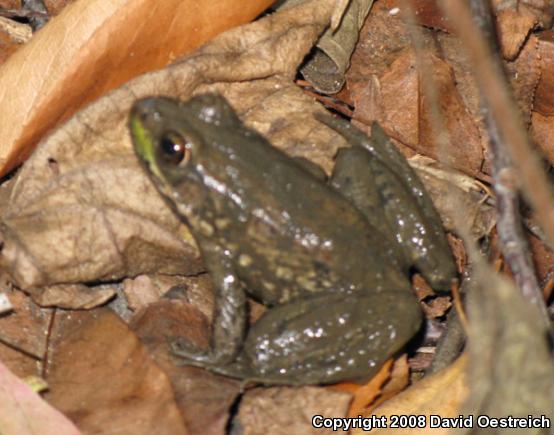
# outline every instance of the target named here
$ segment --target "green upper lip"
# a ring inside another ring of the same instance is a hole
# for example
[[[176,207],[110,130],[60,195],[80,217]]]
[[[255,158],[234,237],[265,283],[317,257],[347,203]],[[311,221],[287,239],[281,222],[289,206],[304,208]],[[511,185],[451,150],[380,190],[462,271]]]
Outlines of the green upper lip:
[[[136,153],[140,159],[154,176],[160,180],[165,180],[165,179],[156,162],[155,155],[155,147],[151,137],[143,126],[138,116],[134,113],[132,113],[130,119],[130,129],[133,140],[133,145]]]

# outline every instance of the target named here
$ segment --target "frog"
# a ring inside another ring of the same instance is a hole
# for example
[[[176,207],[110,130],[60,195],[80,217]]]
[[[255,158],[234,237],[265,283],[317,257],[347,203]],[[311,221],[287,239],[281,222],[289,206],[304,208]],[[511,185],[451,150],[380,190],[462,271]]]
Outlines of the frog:
[[[435,289],[446,291],[457,274],[439,217],[423,185],[377,123],[370,138],[346,120],[320,113],[315,116],[326,127],[343,136],[349,144],[338,153],[332,175],[327,179],[320,167],[305,159],[292,157],[271,144],[261,133],[245,126],[229,102],[218,93],[204,93],[185,100],[156,96],[139,99],[132,105],[128,124],[134,150],[144,171],[175,214],[190,228],[214,285],[214,310],[209,348],[200,348],[180,336],[170,339],[173,355],[185,364],[197,366],[225,376],[268,385],[330,384],[345,381],[362,382],[372,377],[387,359],[400,350],[421,329],[422,310],[411,288],[410,272],[417,269]],[[268,307],[253,325],[248,324],[248,297]]]

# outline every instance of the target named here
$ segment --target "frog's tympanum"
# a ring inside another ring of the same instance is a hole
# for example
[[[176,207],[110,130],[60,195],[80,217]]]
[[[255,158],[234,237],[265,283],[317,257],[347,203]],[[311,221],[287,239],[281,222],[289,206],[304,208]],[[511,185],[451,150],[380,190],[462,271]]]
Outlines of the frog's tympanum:
[[[438,216],[420,181],[380,128],[375,124],[371,139],[345,121],[319,115],[319,120],[345,137],[353,145],[340,151],[331,179],[327,183],[319,169],[307,161],[292,158],[273,146],[258,133],[245,127],[223,96],[205,93],[185,102],[164,98],[146,98],[135,103],[130,114],[130,127],[135,149],[144,168],[178,216],[188,225],[198,244],[215,286],[215,309],[210,349],[202,350],[182,339],[172,341],[173,351],[187,362],[228,376],[270,384],[308,384],[367,379],[419,330],[422,315],[419,305],[410,288],[409,271],[414,266],[434,288],[446,290],[455,276],[455,269]],[[247,327],[247,295],[268,306],[268,310],[253,326]]]

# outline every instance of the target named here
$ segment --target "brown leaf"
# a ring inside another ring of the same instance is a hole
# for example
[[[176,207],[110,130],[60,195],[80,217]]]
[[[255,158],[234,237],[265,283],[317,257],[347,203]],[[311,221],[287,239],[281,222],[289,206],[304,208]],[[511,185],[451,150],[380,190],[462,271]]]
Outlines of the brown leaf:
[[[7,9],[11,9],[16,10],[21,8],[21,0],[0,0],[0,8]]]
[[[137,338],[119,318],[108,309],[91,312],[74,312],[63,317],[55,329],[54,355],[47,377],[50,389],[46,399],[71,419],[86,433],[102,433],[165,434],[187,434],[168,379],[150,357]]]
[[[359,106],[358,101],[363,100],[370,76],[379,76],[383,74],[397,57],[399,52],[410,46],[411,41],[400,14],[391,14],[390,11],[398,7],[398,0],[379,0],[373,6],[360,32],[360,38],[351,59],[351,66],[347,72],[347,85],[350,95],[350,99],[354,106]],[[427,31],[423,30],[426,44],[431,44],[432,41]]]
[[[391,415],[422,415],[427,416],[427,423],[430,415],[439,415],[443,417],[457,417],[462,403],[467,396],[467,387],[464,373],[467,357],[461,357],[453,364],[444,370],[425,378],[373,411],[372,415],[379,417],[386,416],[389,423]],[[424,434],[429,433],[440,434],[446,434],[448,429],[430,429],[428,422],[424,428],[403,429],[397,428],[375,428],[372,432],[379,435],[390,434]],[[353,435],[365,433],[361,430],[357,429],[352,431]]]
[[[349,382],[343,382],[330,387],[333,390],[351,393],[353,397],[350,406],[348,414],[349,417],[355,417],[362,414],[370,407],[380,394],[383,386],[391,376],[391,369],[394,361],[391,359],[386,361],[376,374],[365,384],[361,385]]]
[[[30,288],[29,292],[36,303],[43,307],[56,307],[68,309],[90,309],[101,305],[114,297],[116,293],[115,285],[109,285],[87,286],[79,284],[62,284],[60,285],[55,285],[39,288]]]
[[[188,431],[192,434],[203,434],[210,435],[223,434],[226,426],[231,406],[240,392],[239,382],[220,376],[215,375],[203,369],[187,366],[176,365],[176,361],[169,352],[168,337],[185,337],[197,346],[204,347],[208,346],[210,330],[206,317],[195,307],[182,301],[164,299],[152,304],[134,318],[131,324],[132,329],[137,333],[157,363],[164,371],[170,379],[175,395],[176,402],[186,423]]]
[[[530,31],[536,27],[545,28],[549,28],[552,18],[552,6],[548,1],[536,0],[519,0],[515,2],[510,0],[492,0],[493,11],[496,16],[496,26],[500,41],[500,45],[503,57],[509,60],[515,59],[524,43]]]
[[[533,34],[525,42],[517,57],[514,61],[505,63],[508,76],[516,100],[525,122],[529,124],[536,91],[542,71],[538,40]]]
[[[374,403],[371,404],[370,411],[381,404],[400,393],[402,391],[409,385],[410,379],[410,368],[408,361],[407,354],[403,354],[394,361],[389,378],[382,387],[381,394]]]
[[[152,3],[146,0],[128,0],[121,2],[106,0],[80,0],[66,7],[61,14],[51,21],[23,48],[16,53],[0,68],[0,174],[5,174],[28,157],[41,137],[56,124],[72,115],[76,110],[141,73],[163,67],[179,56],[192,50],[224,30],[252,19],[271,4],[271,0],[251,0],[246,2],[233,0],[213,1],[173,0]]]
[[[444,226],[448,230],[453,232],[457,230],[455,223],[461,206],[464,210],[464,215],[474,238],[478,239],[490,233],[496,222],[496,214],[494,206],[486,202],[488,193],[483,190],[483,185],[473,178],[454,170],[445,168],[434,160],[421,156],[416,156],[409,159],[410,164],[415,170],[429,192],[435,206],[439,212]]]
[[[544,156],[551,164],[554,163],[554,116],[545,116],[538,112],[532,112],[531,117],[531,127],[530,131],[534,141],[541,150]]]
[[[31,298],[20,291],[14,290],[9,293],[9,297],[13,307],[13,311],[0,317],[0,342],[8,345],[14,350],[24,353],[27,357],[32,356],[37,359],[43,358],[46,351],[46,344],[48,327],[52,310],[42,308],[36,305]],[[21,373],[16,368],[12,368],[19,376],[32,374],[36,374],[36,369],[31,373]]]
[[[533,261],[539,282],[543,281],[549,277],[554,269],[554,253],[540,240],[534,236],[528,237],[533,260]]]
[[[328,417],[345,417],[351,398],[349,394],[318,387],[303,387],[297,388],[277,387],[263,389],[259,388],[248,391],[242,399],[238,416],[244,435],[261,435],[270,434],[275,435],[334,434],[333,430],[326,428],[315,428],[312,424],[312,418],[316,415]]]
[[[554,30],[547,30],[536,35],[538,42],[538,47],[540,62],[540,78],[535,92],[535,96],[533,110],[538,112],[543,115],[548,116],[554,115],[554,34]]]
[[[0,65],[4,63],[20,46],[30,38],[32,32],[30,26],[9,19],[4,17],[0,16]]]
[[[163,296],[169,299],[181,299],[193,305],[203,313],[210,322],[212,318],[214,302],[213,298],[212,283],[209,274],[199,274],[201,275],[187,277],[181,276],[155,275],[141,275],[134,279],[127,279],[123,281],[123,290],[130,309],[136,312],[152,303],[156,302]]]
[[[440,29],[447,32],[453,32],[452,26],[447,17],[442,12],[437,1],[438,0],[408,0],[412,7],[415,18],[420,25],[436,29]]]
[[[354,117],[365,122],[378,121],[385,129],[390,136],[413,149],[417,152],[435,159],[444,158],[454,167],[472,174],[479,173],[483,159],[483,152],[477,125],[468,112],[455,86],[452,68],[447,63],[430,53],[426,53],[426,76],[418,72],[415,55],[411,49],[407,49],[399,55],[389,68],[372,86],[367,88],[367,94],[364,99],[357,102]],[[424,87],[421,81],[430,80],[430,74],[436,86],[441,111],[449,139],[449,146],[440,157],[434,139],[431,120],[432,112],[430,104],[422,93]],[[400,101],[398,95],[404,96]]]
[[[426,317],[432,319],[441,317],[445,315],[452,305],[451,300],[449,296],[441,296],[443,297],[438,297],[425,301],[422,305]]]
[[[63,9],[65,7],[69,4],[75,1],[76,0],[44,0],[44,5],[46,8],[50,16],[54,16],[59,14]]]
[[[192,238],[154,189],[152,184],[139,167],[133,154],[126,123],[129,109],[135,98],[154,94],[188,98],[192,92],[220,91],[231,101],[248,125],[258,130],[277,146],[296,155],[305,155],[329,171],[336,148],[345,144],[336,133],[322,127],[312,116],[313,110],[324,110],[292,83],[296,68],[330,19],[334,4],[332,0],[312,1],[269,16],[249,25],[226,33],[174,66],[136,79],[86,108],[46,139],[18,174],[2,216],[1,237],[3,241],[0,263],[11,275],[19,287],[26,288],[63,283],[116,279],[148,272],[191,274],[201,271],[200,256]]]

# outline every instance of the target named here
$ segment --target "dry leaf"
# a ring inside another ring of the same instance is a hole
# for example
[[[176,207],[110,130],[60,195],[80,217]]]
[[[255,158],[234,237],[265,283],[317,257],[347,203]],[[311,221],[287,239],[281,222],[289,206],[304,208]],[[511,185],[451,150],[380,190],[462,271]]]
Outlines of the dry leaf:
[[[111,284],[92,286],[88,286],[80,284],[62,284],[29,289],[28,292],[36,303],[43,307],[56,307],[68,309],[90,309],[102,305],[112,298],[116,295],[116,284]]]
[[[347,86],[349,93],[349,101],[356,107],[360,105],[360,100],[364,100],[369,77],[374,76],[381,76],[398,56],[397,54],[412,44],[400,14],[391,14],[390,10],[395,10],[398,6],[398,0],[380,0],[374,4],[366,21],[360,32],[360,38],[351,59],[351,66],[347,72]],[[423,28],[424,41],[426,45],[432,45],[432,40],[429,33]]]
[[[350,58],[357,42],[360,30],[373,3],[373,0],[351,0],[342,14],[337,29],[333,25],[322,35],[310,57],[301,69],[304,78],[311,83],[314,88],[323,93],[336,93],[342,88],[345,82],[345,73],[350,64]]]
[[[413,167],[424,184],[432,199],[435,206],[439,212],[444,226],[447,230],[453,232],[457,230],[455,223],[461,206],[464,210],[464,215],[468,223],[473,237],[479,239],[489,233],[496,223],[496,212],[494,206],[487,203],[487,193],[483,191],[483,185],[471,177],[453,170],[448,170],[434,160],[421,156],[415,156],[409,159],[409,163]]]
[[[534,105],[532,109],[545,116],[550,116],[554,115],[554,30],[548,30],[535,35],[538,42],[538,47],[540,62],[540,78],[535,93]]]
[[[208,320],[212,320],[214,302],[213,299],[212,282],[208,273],[188,277],[180,276],[154,275],[141,275],[134,279],[127,279],[123,281],[123,290],[130,309],[137,312],[148,305],[157,301],[163,296],[168,299],[180,299],[193,305],[203,313]]]
[[[369,411],[370,411],[384,402],[395,396],[405,389],[409,385],[410,379],[410,368],[408,361],[407,354],[403,354],[394,361],[389,378],[382,387],[381,394],[374,403],[371,404]]]
[[[463,414],[484,415],[497,418],[510,416],[526,418],[529,414],[535,417],[554,415],[554,364],[550,339],[551,330],[546,325],[536,306],[532,305],[511,282],[497,274],[490,268],[481,264],[477,270],[476,282],[479,284],[468,294],[468,311],[470,326],[468,341],[469,358],[467,372],[467,382],[470,387],[471,393],[464,406]],[[528,430],[528,434],[554,434],[554,428]],[[469,434],[491,433],[487,430],[476,427]],[[510,433],[515,429],[500,429],[494,433]]]
[[[63,283],[117,279],[149,272],[191,274],[201,271],[201,259],[192,238],[158,194],[139,166],[133,154],[126,123],[129,108],[136,98],[154,94],[176,96],[185,99],[193,92],[220,91],[233,103],[248,125],[258,130],[277,146],[296,155],[306,155],[329,171],[336,148],[346,143],[336,133],[322,127],[311,115],[316,110],[324,110],[292,83],[297,67],[319,34],[329,22],[335,1],[312,1],[264,18],[252,24],[228,32],[174,66],[136,79],[84,109],[45,140],[10,185],[9,200],[2,213],[1,236],[3,242],[0,263],[10,274],[19,287],[26,288]]]
[[[516,59],[512,62],[505,62],[506,70],[513,92],[514,97],[517,102],[524,121],[529,124],[537,87],[542,74],[540,54],[538,47],[538,38],[531,34],[520,51]]]
[[[554,269],[554,252],[547,247],[543,241],[534,236],[529,236],[528,239],[534,265],[537,276],[539,282],[548,279]]]
[[[403,392],[388,401],[373,411],[372,416],[380,417],[385,416],[388,423],[388,428],[374,428],[371,433],[382,435],[387,434],[424,434],[428,433],[439,434],[446,434],[449,429],[430,429],[429,424],[429,415],[438,415],[445,417],[455,417],[459,416],[459,410],[468,393],[464,372],[467,361],[467,357],[461,357],[453,364],[447,368],[431,376],[425,378]],[[417,416],[422,415],[427,417],[425,427],[408,429],[390,428],[391,419],[393,415]],[[361,430],[357,429],[351,432],[355,435],[365,433]]]
[[[492,0],[493,13],[496,15],[496,26],[499,37],[502,54],[505,59],[512,60],[517,56],[529,33],[534,27],[545,28],[550,27],[553,11],[552,6],[548,1],[538,0],[520,0],[516,1],[508,0]]]
[[[61,14],[53,19],[24,47],[16,52],[0,69],[0,175],[5,174],[27,158],[43,135],[61,121],[69,118],[76,110],[139,74],[163,67],[176,58],[192,50],[224,30],[253,19],[273,2],[269,0],[251,0],[247,1],[225,0],[217,1],[169,0],[158,2],[143,0],[79,0],[66,7]]]
[[[412,49],[405,49],[379,79],[374,79],[366,89],[365,95],[360,95],[354,114],[355,118],[369,125],[373,121],[379,122],[390,136],[420,153],[435,159],[444,159],[451,165],[468,173],[475,174],[479,173],[483,159],[483,152],[479,131],[475,122],[468,112],[455,86],[452,68],[447,63],[430,53],[425,53],[426,68],[419,73],[415,55]],[[439,96],[439,102],[449,140],[449,146],[439,154],[434,138],[431,120],[432,114],[430,103],[422,92],[424,80],[433,80]],[[400,101],[398,95],[404,96]]]
[[[418,23],[423,26],[435,29],[440,29],[446,32],[451,32],[453,31],[451,23],[448,19],[442,12],[437,1],[438,0],[408,0],[413,10],[414,16]]]
[[[238,416],[244,435],[287,435],[334,434],[333,430],[328,428],[317,428],[312,425],[313,416],[336,417],[345,417],[351,398],[350,394],[317,387],[303,387],[297,388],[277,387],[275,388],[254,389],[247,392],[242,399]]]
[[[391,359],[386,361],[375,376],[365,384],[361,385],[353,383],[344,382],[331,387],[333,390],[347,392],[351,393],[353,397],[349,408],[348,417],[354,418],[362,414],[367,411],[381,393],[382,387],[389,379],[391,375],[391,368],[393,364],[393,360]]]
[[[9,293],[10,300],[14,308],[12,312],[6,315],[0,316],[0,342],[8,345],[14,349],[33,357],[39,360],[43,358],[46,351],[46,346],[48,326],[52,310],[42,308],[38,306],[26,295],[20,291],[14,290]],[[37,372],[27,373],[21,373],[15,368],[11,368],[20,376],[28,376]]]
[[[47,374],[50,389],[46,397],[48,401],[70,418],[86,433],[91,433],[176,434],[187,434],[177,406],[169,380],[152,359],[133,333],[111,310],[104,309],[93,312],[74,312],[63,316],[59,314],[54,332],[53,358]]]
[[[44,5],[46,8],[50,16],[54,16],[59,14],[67,5],[75,1],[76,0],[43,0]]]
[[[0,427],[3,435],[34,435],[38,434],[45,435],[80,435],[81,433],[71,422],[58,411],[50,406],[24,382],[19,379],[0,362],[0,404]]]
[[[21,0],[0,0],[0,8],[7,9],[11,9],[16,10],[21,8]]]
[[[154,359],[170,379],[177,404],[190,434],[216,435],[223,434],[228,421],[230,409],[240,392],[239,381],[216,375],[202,369],[178,364],[171,354],[167,339],[169,337],[184,337],[200,347],[208,346],[210,330],[206,317],[195,307],[182,301],[164,299],[149,306],[135,317],[131,323],[132,328],[148,348]]]

